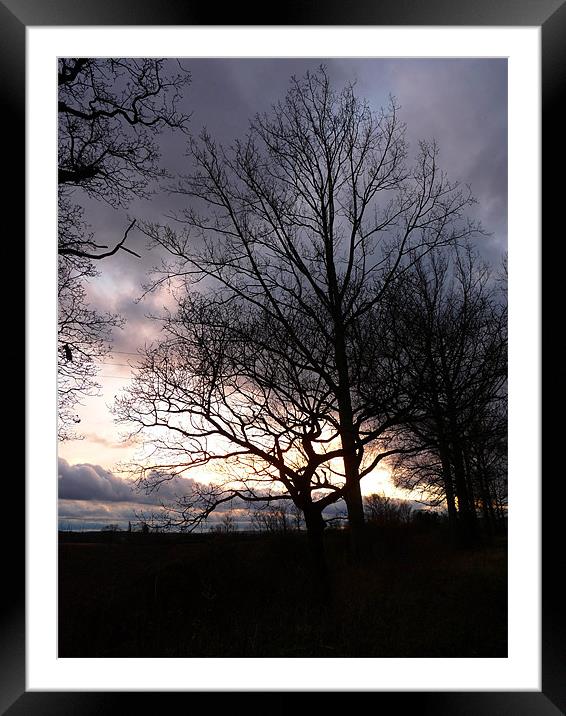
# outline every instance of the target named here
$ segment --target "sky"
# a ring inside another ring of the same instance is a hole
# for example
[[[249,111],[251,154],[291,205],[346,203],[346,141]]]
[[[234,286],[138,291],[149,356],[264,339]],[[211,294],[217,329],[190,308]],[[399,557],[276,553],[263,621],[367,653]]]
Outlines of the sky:
[[[299,77],[324,63],[331,80],[338,86],[355,81],[356,91],[376,112],[393,95],[400,106],[400,119],[406,123],[410,149],[416,149],[419,140],[436,140],[440,151],[439,162],[451,180],[469,184],[477,201],[473,215],[489,233],[477,246],[485,259],[497,266],[507,246],[507,61],[502,59],[181,59],[182,65],[191,72],[191,82],[185,91],[181,110],[191,114],[190,131],[196,136],[204,126],[216,140],[228,144],[245,133],[249,120],[258,112],[269,111],[272,105],[285,96],[291,75]],[[99,311],[118,313],[126,320],[124,328],[114,332],[112,355],[103,361],[98,379],[103,389],[100,396],[87,399],[76,410],[83,439],[62,442],[59,447],[59,525],[98,528],[112,521],[125,526],[136,508],[151,498],[133,492],[118,467],[133,456],[133,444],[121,441],[121,431],[114,423],[109,409],[118,390],[126,388],[137,348],[157,337],[160,324],[147,316],[158,314],[172,299],[164,293],[150,294],[138,302],[148,271],[160,261],[156,250],[148,250],[146,238],[140,231],[131,231],[126,244],[142,258],[121,252],[96,264],[101,274],[86,285],[91,305]],[[148,200],[135,200],[126,208],[114,209],[106,204],[75,196],[85,206],[88,220],[100,244],[113,245],[120,239],[131,218],[164,222],[166,215],[187,200],[170,194],[165,187],[154,186],[155,194]],[[161,163],[173,176],[190,172],[191,166],[185,154],[186,137],[177,132],[160,136]],[[397,494],[383,471],[367,477],[362,484],[363,492],[382,491]],[[208,479],[205,471],[193,474],[194,479]]]

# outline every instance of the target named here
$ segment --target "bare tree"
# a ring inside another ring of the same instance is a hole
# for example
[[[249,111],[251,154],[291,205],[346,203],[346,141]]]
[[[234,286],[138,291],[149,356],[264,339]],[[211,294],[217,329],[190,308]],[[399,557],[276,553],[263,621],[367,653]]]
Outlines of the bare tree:
[[[151,181],[168,176],[159,164],[159,153],[156,136],[165,129],[186,131],[189,117],[178,109],[183,89],[190,80],[190,74],[177,63],[177,72],[171,72],[172,62],[161,59],[130,59],[60,58],[58,68],[59,147],[58,153],[59,211],[59,254],[99,259],[114,253],[118,247],[128,251],[121,241],[111,251],[99,253],[100,249],[109,248],[95,242],[84,221],[84,212],[76,198],[78,188],[89,197],[116,206],[126,206],[131,199],[147,196]]]
[[[58,368],[58,433],[60,441],[78,437],[74,427],[80,420],[76,412],[76,408],[86,396],[97,394],[99,387],[95,377],[98,371],[97,362],[109,352],[109,341],[112,329],[121,325],[121,319],[117,315],[101,313],[88,308],[84,281],[93,275],[92,265],[81,262],[60,261],[58,273],[58,342],[60,353]]]
[[[337,433],[337,455],[343,464],[344,494],[354,543],[365,521],[359,481],[388,453],[389,430],[401,418],[391,411],[377,419],[375,410],[369,411],[365,394],[358,388],[369,363],[362,336],[372,313],[398,279],[428,253],[472,235],[477,229],[463,214],[473,200],[470,191],[450,182],[438,166],[436,144],[421,142],[414,163],[410,161],[396,102],[376,113],[348,87],[336,92],[323,69],[302,79],[293,78],[286,98],[268,115],[256,116],[245,139],[228,148],[218,145],[206,131],[188,147],[197,170],[180,182],[176,191],[190,199],[190,207],[177,218],[182,228],[146,224],[145,232],[177,260],[165,267],[161,282],[173,276],[184,277],[189,292],[204,284],[204,297],[216,296],[225,305],[248,305],[265,317],[273,332],[269,350],[280,359],[297,365],[319,382],[328,404],[324,417]]]
[[[251,512],[251,522],[256,530],[267,532],[287,533],[291,528],[291,510],[284,504],[275,508],[267,506],[260,509],[256,509]]]
[[[412,512],[412,507],[410,503],[405,500],[401,500],[393,498],[384,494],[374,493],[366,497],[364,501],[368,521],[381,526],[388,525],[401,525],[410,523]]]
[[[489,535],[505,531],[507,502],[507,405],[506,396],[502,391],[496,400],[479,410],[469,425],[464,450],[466,473],[468,479],[472,484],[475,507],[481,517],[485,532]]]
[[[402,441],[424,448],[415,458],[398,462],[397,479],[402,484],[413,488],[419,486],[446,501],[450,521],[466,544],[475,541],[477,529],[476,518],[477,508],[481,507],[487,525],[493,524],[493,493],[490,475],[503,477],[504,469],[487,470],[488,452],[494,457],[506,453],[507,313],[489,270],[469,247],[446,256],[436,256],[420,263],[406,278],[405,290],[392,297],[391,314],[395,314],[398,325],[403,325],[404,350],[410,357],[403,378],[418,396],[418,409],[408,422]]]
[[[233,509],[229,509],[222,513],[221,519],[219,527],[219,531],[225,533],[232,533],[238,530],[237,524],[232,510]]]
[[[86,197],[126,208],[131,198],[147,196],[153,181],[167,175],[159,165],[159,152],[155,137],[165,129],[186,130],[188,119],[178,108],[182,90],[189,80],[189,74],[180,67],[171,73],[171,63],[158,59],[123,59],[61,58],[58,62],[58,152],[59,356],[59,439],[77,437],[73,427],[77,419],[75,409],[83,396],[96,394],[99,386],[95,379],[97,371],[96,365],[108,352],[112,329],[122,324],[118,316],[99,313],[89,308],[86,301],[85,281],[97,275],[93,262],[114,255],[120,250],[139,256],[124,244],[135,222],[131,220],[120,240],[112,247],[98,243],[86,220],[82,204]]]
[[[166,505],[165,526],[193,530],[219,506],[234,500],[252,505],[265,504],[268,509],[292,502],[303,513],[313,556],[317,565],[324,570],[322,535],[324,527],[323,510],[344,496],[344,483],[333,478],[332,461],[342,456],[336,425],[329,421],[328,390],[322,390],[320,377],[290,359],[286,350],[278,358],[273,351],[273,331],[269,316],[251,309],[246,303],[224,305],[217,301],[190,294],[182,301],[177,314],[170,316],[164,327],[167,338],[141,357],[133,385],[116,402],[117,419],[144,434],[153,446],[151,457],[132,467],[138,475],[138,484],[150,491],[195,468],[220,464],[226,475],[211,485],[195,484],[189,494],[179,496],[175,504]]]

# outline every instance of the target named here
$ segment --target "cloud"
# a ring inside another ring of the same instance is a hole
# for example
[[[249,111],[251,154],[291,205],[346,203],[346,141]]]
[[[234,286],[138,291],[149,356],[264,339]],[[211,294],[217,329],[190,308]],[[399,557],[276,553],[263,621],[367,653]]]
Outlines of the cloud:
[[[124,502],[147,505],[159,505],[161,501],[173,500],[176,495],[189,493],[194,480],[183,478],[175,478],[163,484],[158,492],[147,494],[135,488],[134,484],[130,480],[120,477],[98,465],[88,464],[80,464],[70,465],[64,458],[59,458],[58,475],[58,494],[60,500],[106,503]]]
[[[271,58],[251,59],[193,58],[185,62],[192,72],[192,80],[182,101],[181,111],[191,114],[191,130],[196,136],[204,126],[218,141],[229,145],[235,138],[244,136],[250,119],[259,111],[269,111],[272,104],[286,95],[291,75],[301,76],[324,63],[333,82],[339,87],[355,80],[357,93],[368,100],[374,110],[387,103],[389,93],[393,94],[401,105],[400,119],[407,124],[412,153],[417,147],[419,139],[437,138],[440,149],[440,163],[451,179],[469,183],[479,203],[471,212],[494,237],[480,239],[478,246],[487,259],[498,264],[507,239],[507,61],[500,58],[395,58]],[[90,302],[100,310],[120,313],[127,321],[124,331],[114,331],[116,351],[135,352],[139,346],[156,338],[161,328],[159,322],[148,320],[146,314],[160,314],[163,304],[170,300],[165,291],[148,295],[139,304],[133,300],[142,294],[141,285],[148,280],[148,271],[166,257],[159,249],[147,250],[147,237],[137,228],[128,236],[128,246],[140,254],[140,259],[120,251],[107,262],[99,262],[100,277],[90,281],[88,287]],[[166,182],[148,199],[135,199],[128,208],[115,209],[102,202],[82,197],[89,219],[100,242],[112,245],[122,236],[130,218],[174,224],[168,217],[177,210],[191,204],[187,197],[169,193]],[[174,176],[192,173],[194,166],[186,151],[186,136],[165,131],[159,138],[162,164]]]
[[[58,517],[60,529],[77,529],[79,525],[83,529],[97,530],[113,522],[124,528],[129,521],[136,522],[140,513],[150,513],[158,510],[161,504],[174,501],[176,496],[190,493],[195,480],[188,478],[175,478],[168,482],[162,484],[158,490],[148,494],[135,488],[132,481],[121,477],[99,465],[85,463],[72,465],[65,459],[59,457],[58,476]],[[202,528],[207,529],[221,523],[223,512],[232,511],[238,529],[252,529],[250,510],[250,504],[237,498],[230,502],[221,503]],[[344,513],[344,504],[340,502],[328,507],[324,513],[326,518],[332,518]],[[272,507],[277,508],[278,504],[273,502]],[[259,509],[254,504],[251,509]]]
[[[173,501],[177,495],[190,493],[194,480],[184,478],[175,478],[163,484],[158,491],[148,494],[136,488],[132,481],[115,474],[99,465],[85,463],[71,465],[66,459],[58,458],[58,517],[60,529],[77,529],[78,524],[83,529],[99,529],[113,522],[124,528],[130,520],[134,523],[140,513],[157,511],[161,503]]]
[[[84,437],[91,443],[102,445],[105,447],[116,449],[123,449],[131,447],[137,444],[135,440],[131,438],[126,440],[119,441],[115,439],[109,439],[103,436],[93,432],[86,433]]]

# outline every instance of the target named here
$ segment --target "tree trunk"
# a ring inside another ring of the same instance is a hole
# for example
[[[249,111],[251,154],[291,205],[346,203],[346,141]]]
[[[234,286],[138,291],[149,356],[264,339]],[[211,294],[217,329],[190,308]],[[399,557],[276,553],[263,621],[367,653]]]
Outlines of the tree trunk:
[[[503,534],[507,531],[506,518],[506,513],[503,501],[494,488],[494,493],[495,505],[498,523],[498,532]]]
[[[362,558],[366,549],[365,517],[359,479],[346,486],[344,498],[347,508],[350,536],[350,549],[353,560],[356,561]]]
[[[459,445],[452,442],[452,459],[454,470],[456,493],[458,508],[460,539],[463,547],[470,547],[476,544],[478,536],[477,531],[476,516],[473,503],[470,498],[470,494],[461,450]]]
[[[450,532],[453,537],[457,534],[457,522],[458,518],[457,514],[451,466],[446,445],[442,442],[439,447],[440,456],[442,467],[442,473],[447,506]]]
[[[491,497],[488,485],[487,478],[482,465],[478,465],[478,480],[480,489],[482,513],[484,524],[484,530],[486,535],[491,538],[494,532],[494,528],[493,513],[491,507]]]
[[[349,381],[349,376],[344,334],[341,326],[336,325],[335,357],[339,380],[338,403],[341,443],[344,454],[343,460],[345,481],[346,485],[344,496],[347,509],[350,532],[352,557],[356,559],[360,557],[363,551],[365,532],[365,521],[359,474],[360,457],[355,432]]]
[[[466,470],[464,450],[461,439],[460,429],[456,416],[456,412],[451,388],[447,384],[446,391],[448,418],[448,439],[450,448],[449,450],[454,473],[455,487],[458,509],[459,536],[462,546],[467,547],[474,546],[478,542],[477,524],[471,481]]]
[[[328,573],[328,569],[324,547],[323,532],[325,528],[325,523],[322,517],[321,511],[310,504],[304,510],[305,523],[307,534],[310,555],[314,573],[318,579],[326,580]]]
[[[486,511],[490,529],[490,537],[499,531],[498,518],[495,509],[495,495],[492,489],[492,482],[490,478],[490,474],[486,465],[484,453],[480,454],[479,466],[483,492],[483,502],[485,511]]]

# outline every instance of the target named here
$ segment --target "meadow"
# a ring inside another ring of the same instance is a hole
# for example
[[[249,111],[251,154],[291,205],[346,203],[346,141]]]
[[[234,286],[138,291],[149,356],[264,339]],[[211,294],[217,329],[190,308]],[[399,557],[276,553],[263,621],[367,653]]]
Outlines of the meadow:
[[[329,568],[325,580],[312,576],[305,533],[269,534],[256,532],[223,534],[59,533],[59,657],[507,657],[507,547],[502,536],[467,551],[452,544],[443,525],[411,525],[367,528],[367,550],[363,559],[354,564],[349,555],[347,530],[326,530],[325,543]]]

